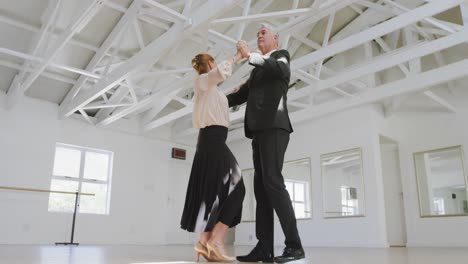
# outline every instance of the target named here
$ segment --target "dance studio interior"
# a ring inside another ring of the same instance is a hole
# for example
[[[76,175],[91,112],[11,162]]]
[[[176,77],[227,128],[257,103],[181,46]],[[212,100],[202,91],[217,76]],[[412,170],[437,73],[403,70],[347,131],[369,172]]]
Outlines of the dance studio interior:
[[[0,0],[0,264],[181,264],[218,261],[197,252],[200,233],[181,229],[181,219],[188,196],[201,130],[193,124],[194,111],[200,107],[195,99],[201,94],[194,88],[200,74],[194,70],[199,53],[209,53],[218,64],[240,53],[239,42],[249,48],[215,87],[215,95],[225,98],[247,84],[250,94],[261,86],[254,85],[256,79],[280,80],[269,67],[274,64],[286,69],[288,82],[281,82],[285,96],[273,107],[288,117],[292,127],[281,171],[305,255],[278,263],[325,264],[419,264],[468,263],[468,0]],[[259,243],[257,219],[257,177],[253,158],[254,140],[246,136],[251,122],[246,119],[249,109],[266,107],[268,103],[250,100],[227,109],[229,124],[225,143],[237,161],[245,189],[239,223],[228,229],[224,239],[224,252],[233,258],[223,263],[246,263],[234,257],[248,254]],[[275,210],[272,229],[274,256],[282,255],[287,239]],[[261,29],[274,35],[275,52],[266,54],[260,47]],[[267,85],[260,93],[266,100],[275,94]],[[275,59],[278,50],[290,56]],[[254,53],[264,65],[252,63]]]

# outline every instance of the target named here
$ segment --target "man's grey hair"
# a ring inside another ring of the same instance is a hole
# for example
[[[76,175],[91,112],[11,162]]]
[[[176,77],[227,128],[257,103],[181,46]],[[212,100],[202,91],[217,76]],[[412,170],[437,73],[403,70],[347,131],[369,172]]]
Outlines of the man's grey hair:
[[[264,28],[266,28],[272,32],[273,34],[278,36],[279,38],[279,35],[275,28],[270,24],[268,23],[260,23],[259,25],[259,29]]]

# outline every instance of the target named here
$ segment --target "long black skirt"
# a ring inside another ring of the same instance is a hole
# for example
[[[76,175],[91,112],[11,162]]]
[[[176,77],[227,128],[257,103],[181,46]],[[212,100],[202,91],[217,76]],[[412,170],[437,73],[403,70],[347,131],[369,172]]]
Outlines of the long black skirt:
[[[210,232],[216,223],[221,222],[231,227],[240,223],[242,210],[242,205],[245,194],[245,188],[240,169],[234,156],[226,144],[227,132],[227,128],[222,126],[210,126],[200,130],[196,149],[186,194],[185,204],[181,220],[181,228],[191,232]]]

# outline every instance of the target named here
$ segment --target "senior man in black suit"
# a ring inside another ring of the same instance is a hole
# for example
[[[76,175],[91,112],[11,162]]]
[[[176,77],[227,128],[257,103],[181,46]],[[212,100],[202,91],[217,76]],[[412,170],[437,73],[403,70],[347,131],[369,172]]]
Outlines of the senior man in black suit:
[[[252,139],[253,159],[255,172],[254,179],[254,191],[257,203],[256,214],[256,235],[258,242],[254,249],[247,255],[236,257],[239,262],[255,262],[260,261],[281,263],[304,258],[305,255],[298,232],[296,220],[290,197],[286,189],[282,172],[284,157],[289,141],[289,136],[293,131],[288,114],[287,103],[287,94],[290,77],[290,57],[288,51],[283,49],[278,50],[278,36],[269,25],[262,24],[257,34],[257,46],[261,53],[251,53],[246,42],[242,40],[237,43],[237,48],[254,68],[248,80],[234,93],[227,96],[230,107],[247,102],[244,122],[245,136]],[[274,257],[273,248],[274,210],[278,217],[285,236],[285,248],[281,256]]]

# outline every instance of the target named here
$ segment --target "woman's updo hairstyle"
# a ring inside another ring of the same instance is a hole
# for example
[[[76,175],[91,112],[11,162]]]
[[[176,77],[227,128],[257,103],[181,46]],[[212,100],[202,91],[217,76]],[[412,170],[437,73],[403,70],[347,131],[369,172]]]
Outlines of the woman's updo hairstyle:
[[[201,53],[197,55],[192,59],[192,67],[196,70],[198,74],[203,74],[208,72],[209,71],[208,66],[208,62],[210,61],[214,62],[214,58],[210,55],[206,53]]]

